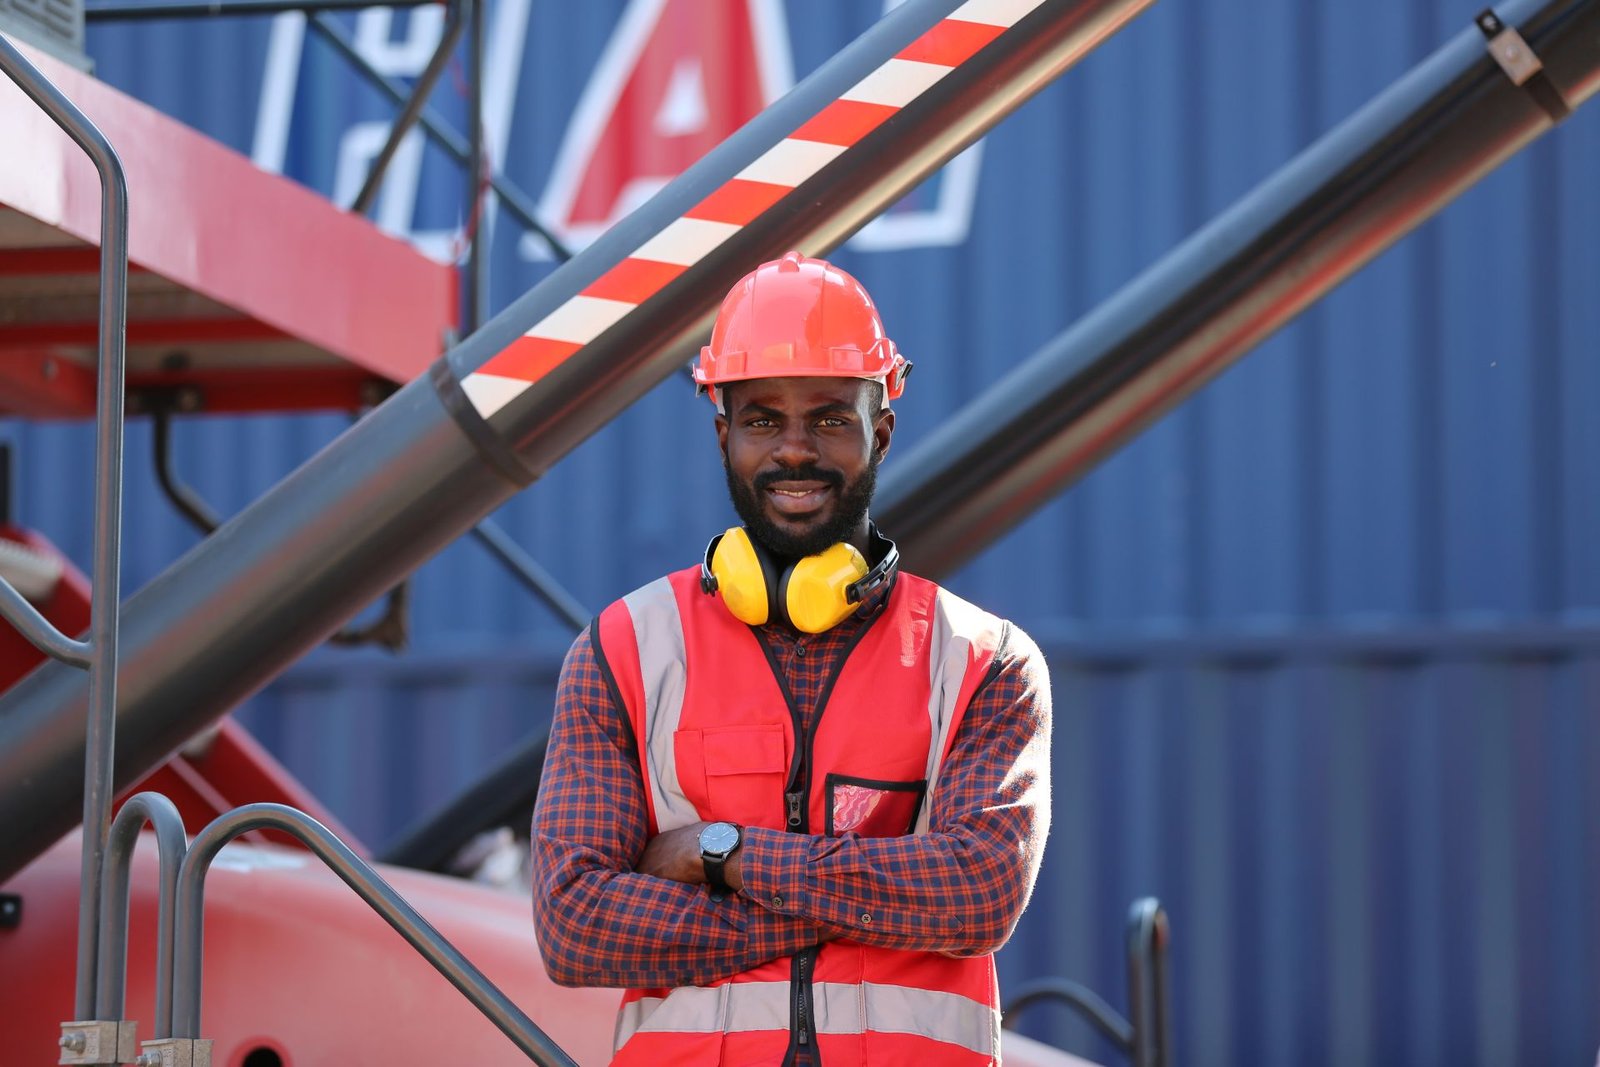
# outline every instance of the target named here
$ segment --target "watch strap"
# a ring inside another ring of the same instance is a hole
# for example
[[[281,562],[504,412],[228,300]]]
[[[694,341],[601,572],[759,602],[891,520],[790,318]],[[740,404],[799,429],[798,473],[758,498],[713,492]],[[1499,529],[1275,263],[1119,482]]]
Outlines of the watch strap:
[[[711,891],[711,896],[714,901],[720,901],[733,892],[731,888],[727,883],[723,874],[727,856],[712,856],[702,853],[702,862],[707,883]]]
[[[713,900],[719,901],[734,892],[725,879],[725,867],[727,859],[742,845],[742,828],[734,823],[723,823],[734,831],[733,844],[721,852],[710,851],[702,844],[701,855],[704,874]]]

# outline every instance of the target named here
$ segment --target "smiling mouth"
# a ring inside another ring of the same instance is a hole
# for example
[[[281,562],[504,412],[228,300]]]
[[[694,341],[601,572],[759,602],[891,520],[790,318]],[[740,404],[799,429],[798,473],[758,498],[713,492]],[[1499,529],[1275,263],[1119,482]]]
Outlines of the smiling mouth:
[[[774,509],[785,516],[796,517],[805,515],[818,509],[832,491],[832,487],[824,483],[812,483],[796,485],[774,485],[766,487],[765,492]]]

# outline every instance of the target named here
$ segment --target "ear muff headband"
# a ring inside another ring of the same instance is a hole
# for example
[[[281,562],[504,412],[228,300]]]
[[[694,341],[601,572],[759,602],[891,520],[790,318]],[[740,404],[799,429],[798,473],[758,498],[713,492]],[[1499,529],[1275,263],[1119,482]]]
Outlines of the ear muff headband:
[[[886,546],[880,563],[870,568],[860,551],[843,542],[781,569],[766,550],[741,527],[734,527],[710,540],[702,561],[701,586],[706,594],[720,593],[731,614],[748,625],[762,625],[770,621],[786,622],[805,633],[822,633],[848,618],[864,599],[892,576],[899,562],[895,543],[874,533],[874,540]]]

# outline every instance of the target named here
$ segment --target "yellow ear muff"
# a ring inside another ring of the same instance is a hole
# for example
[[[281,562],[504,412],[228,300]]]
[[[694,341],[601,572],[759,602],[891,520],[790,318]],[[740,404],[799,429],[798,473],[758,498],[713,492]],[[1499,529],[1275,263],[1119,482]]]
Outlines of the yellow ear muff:
[[[768,621],[770,609],[767,591],[767,578],[760,558],[746,531],[741,527],[732,527],[720,538],[713,552],[710,568],[717,581],[716,587],[725,605],[736,618],[749,625],[763,625]]]
[[[786,576],[780,595],[790,621],[799,631],[815,634],[829,630],[853,613],[857,607],[846,595],[846,587],[866,576],[870,568],[861,553],[851,544],[838,543],[821,552],[798,561]]]

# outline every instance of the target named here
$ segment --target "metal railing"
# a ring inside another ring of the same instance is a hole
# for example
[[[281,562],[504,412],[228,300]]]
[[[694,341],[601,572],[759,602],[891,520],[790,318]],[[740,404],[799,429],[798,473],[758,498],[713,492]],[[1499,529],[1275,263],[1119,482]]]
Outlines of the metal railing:
[[[200,1029],[204,888],[207,871],[222,847],[241,834],[260,829],[274,829],[292,835],[320,859],[533,1061],[545,1067],[577,1067],[573,1060],[370,867],[323,825],[297,809],[275,804],[253,804],[237,808],[213,820],[194,840],[185,857],[179,878],[176,920],[176,964],[173,986],[173,1038],[197,1039]]]
[[[1017,1016],[1026,1006],[1056,1000],[1076,1010],[1119,1050],[1128,1055],[1133,1067],[1172,1067],[1167,969],[1167,952],[1170,940],[1170,929],[1166,913],[1156,898],[1138,898],[1129,909],[1126,940],[1130,1019],[1122,1018],[1107,1002],[1081,983],[1061,978],[1045,978],[1022,984],[1003,1006],[1004,1027],[1014,1030]]]
[[[94,1006],[103,861],[108,833],[112,795],[120,585],[120,552],[128,250],[127,187],[120,160],[104,134],[5,38],[0,35],[0,69],[91,158],[100,179],[102,195],[97,360],[98,364],[94,496],[94,532],[90,628],[87,641],[68,637],[40,614],[11,584],[0,577],[0,613],[45,655],[89,671],[89,697],[86,736],[82,866],[75,1010],[79,1019],[89,1019]]]

